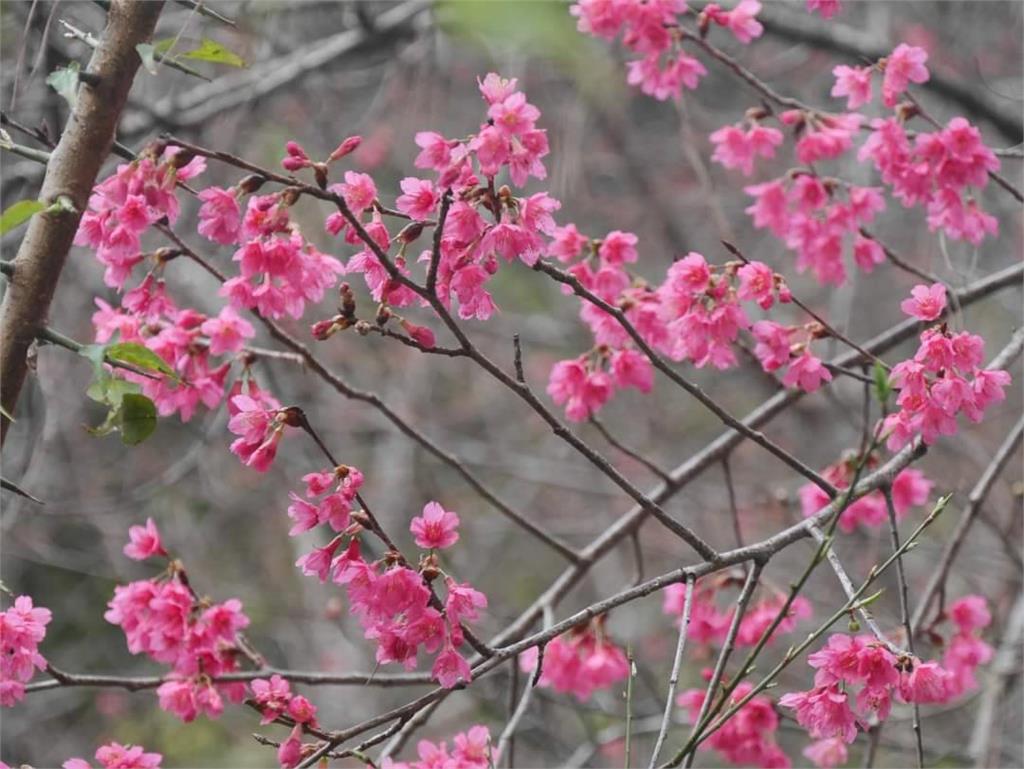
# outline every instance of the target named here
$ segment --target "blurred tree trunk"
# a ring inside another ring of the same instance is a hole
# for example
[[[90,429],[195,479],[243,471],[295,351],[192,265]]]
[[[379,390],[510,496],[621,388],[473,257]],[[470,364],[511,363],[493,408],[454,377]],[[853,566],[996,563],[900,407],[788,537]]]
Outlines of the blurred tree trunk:
[[[44,326],[60,275],[98,173],[112,146],[117,125],[141,60],[135,46],[150,40],[164,1],[112,0],[109,5],[105,29],[84,73],[77,97],[66,127],[50,159],[39,195],[39,200],[49,204],[66,195],[76,210],[37,214],[32,218],[13,263],[14,270],[0,313],[0,399],[6,413],[13,414],[27,371],[26,353],[40,329]],[[0,446],[6,437],[9,421],[4,416],[0,428]]]

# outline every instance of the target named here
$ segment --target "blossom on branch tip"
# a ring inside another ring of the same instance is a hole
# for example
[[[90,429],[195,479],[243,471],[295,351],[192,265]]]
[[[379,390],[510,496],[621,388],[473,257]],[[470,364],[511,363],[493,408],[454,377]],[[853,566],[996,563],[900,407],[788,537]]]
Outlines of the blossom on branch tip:
[[[12,707],[25,696],[25,684],[30,681],[36,669],[46,670],[47,662],[37,649],[46,636],[46,627],[53,617],[49,609],[35,606],[30,596],[21,595],[15,598],[12,606],[0,613],[0,707]]]
[[[426,549],[443,549],[451,546],[458,541],[459,535],[456,530],[459,525],[459,518],[457,514],[446,510],[437,502],[429,502],[423,507],[422,516],[413,518],[410,527],[417,545]]]
[[[167,552],[163,548],[160,535],[152,518],[148,518],[144,526],[130,526],[129,531],[130,542],[122,549],[126,556],[135,560],[145,560],[153,556],[167,556]]]
[[[903,300],[900,306],[903,312],[908,315],[924,321],[932,321],[937,319],[946,308],[947,302],[945,284],[935,283],[929,286],[923,284],[915,285],[911,292],[911,298]]]

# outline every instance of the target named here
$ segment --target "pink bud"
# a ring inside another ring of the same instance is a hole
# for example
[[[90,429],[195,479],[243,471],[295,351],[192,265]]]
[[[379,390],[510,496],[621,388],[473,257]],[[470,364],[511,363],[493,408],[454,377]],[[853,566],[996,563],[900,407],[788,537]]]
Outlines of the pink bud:
[[[416,325],[402,318],[401,323],[402,328],[408,333],[411,338],[421,346],[425,348],[433,348],[437,342],[433,332],[430,328]]]
[[[327,161],[329,163],[339,159],[355,151],[360,145],[362,141],[362,137],[358,135],[354,135],[347,138],[332,152]]]

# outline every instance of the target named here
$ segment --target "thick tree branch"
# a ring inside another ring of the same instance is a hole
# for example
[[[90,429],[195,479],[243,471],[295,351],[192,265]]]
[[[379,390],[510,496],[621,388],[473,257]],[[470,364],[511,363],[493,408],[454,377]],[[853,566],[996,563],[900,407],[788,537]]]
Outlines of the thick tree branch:
[[[163,5],[162,0],[142,3],[115,0],[110,4],[106,27],[86,69],[95,84],[79,86],[76,103],[67,126],[50,159],[39,196],[43,202],[53,202],[61,195],[70,199],[76,210],[39,214],[33,217],[13,263],[14,271],[0,314],[0,327],[4,335],[0,343],[0,399],[6,412],[13,413],[27,372],[26,353],[45,323],[61,272],[102,163],[112,147],[116,127],[141,60],[134,46],[150,39]],[[2,418],[0,445],[6,436],[9,420]]]

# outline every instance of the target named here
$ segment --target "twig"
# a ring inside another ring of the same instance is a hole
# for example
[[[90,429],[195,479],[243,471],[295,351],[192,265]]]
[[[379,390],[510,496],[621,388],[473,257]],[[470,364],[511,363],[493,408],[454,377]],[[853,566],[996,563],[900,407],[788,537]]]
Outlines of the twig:
[[[727,492],[731,517],[737,546],[742,547],[744,543],[739,513],[731,470],[729,458],[727,454],[721,461],[723,472],[724,480]]]
[[[688,577],[685,583],[686,593],[676,648],[668,684],[668,689],[665,708],[653,751],[648,767],[654,769],[666,738],[675,704],[675,692],[677,687],[691,614],[695,584],[694,580]]]
[[[915,655],[914,640],[910,622],[908,590],[902,555],[896,559],[896,571],[899,590],[899,599],[901,622],[905,633],[907,649],[911,655]],[[900,539],[896,511],[891,486],[884,486],[881,490],[885,500],[888,515],[891,539],[894,553],[900,553]],[[924,763],[924,750],[919,705],[914,701],[912,726],[915,737],[917,763],[918,769],[923,769]]]
[[[755,590],[766,561],[757,560],[748,571],[745,583],[737,599],[733,616],[706,690],[699,713],[694,723],[690,737],[691,741],[698,732],[699,727],[710,707],[723,676],[729,659],[734,649],[735,640],[740,624]],[[691,767],[696,753],[692,751],[685,760],[685,767]]]
[[[1019,658],[1024,631],[1024,594],[1019,594],[1008,619],[1003,637],[996,652],[978,708],[977,715],[967,751],[975,760],[975,767],[993,766],[989,762],[989,746],[994,725],[999,715],[997,711],[1000,698],[1009,678],[1020,673]]]
[[[49,327],[44,327],[37,333],[37,339],[42,342],[60,347],[76,353],[81,353],[85,346],[73,339]],[[155,380],[161,379],[157,375],[131,364],[112,358],[108,355],[104,355],[104,362],[112,367],[121,369]]]
[[[833,326],[819,314],[813,310],[809,306],[794,295],[791,295],[791,301],[820,324],[826,332],[844,344],[860,353],[864,358],[880,365],[887,370],[890,366],[872,353],[853,341]],[[751,263],[735,245],[723,240],[722,244],[728,251],[746,264]]]
[[[613,435],[596,415],[592,415],[589,421],[599,432],[606,441],[613,447],[637,462],[652,472],[656,476],[665,481],[670,480],[669,474],[652,461],[646,458],[638,452],[626,446],[617,439]]]
[[[942,553],[928,583],[922,592],[912,616],[911,627],[914,634],[920,632],[924,625],[925,619],[930,607],[936,596],[943,588],[953,563],[966,539],[967,535],[992,487],[1008,461],[1014,454],[1024,435],[1024,417],[1022,417],[1009,432],[968,496],[967,502],[954,530],[947,540]]]
[[[729,413],[697,385],[682,376],[652,348],[627,318],[621,309],[610,304],[586,287],[575,277],[540,259],[534,266],[535,270],[545,273],[560,283],[567,285],[578,295],[613,317],[627,333],[636,345],[655,367],[702,404],[725,424],[768,451],[794,470],[808,479],[832,498],[838,493],[834,486],[801,461],[768,439],[761,433],[749,427]]]
[[[880,575],[884,573],[900,555],[912,546],[923,531],[934,522],[948,501],[948,497],[943,499],[909,537],[899,550],[870,572],[867,578],[842,607],[834,613],[802,642],[788,650],[784,658],[757,684],[746,694],[730,706],[692,745],[684,746],[683,750],[671,761],[661,766],[664,769],[677,765],[687,751],[692,751],[708,738],[754,697],[769,686],[779,674],[802,654],[806,649],[826,632],[836,622],[852,610],[855,610],[872,599],[861,599],[861,597]]]

